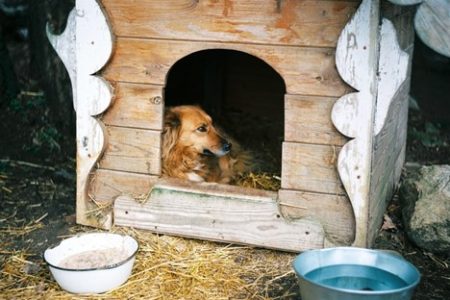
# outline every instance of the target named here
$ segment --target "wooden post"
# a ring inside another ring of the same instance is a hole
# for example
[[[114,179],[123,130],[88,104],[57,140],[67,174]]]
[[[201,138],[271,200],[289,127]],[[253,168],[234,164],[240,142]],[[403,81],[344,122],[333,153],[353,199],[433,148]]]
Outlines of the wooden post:
[[[112,36],[106,18],[97,2],[78,0],[76,4],[76,8],[71,12],[66,29],[61,35],[55,36],[48,31],[49,40],[65,64],[71,78],[77,122],[77,222],[86,225],[95,225],[103,227],[110,227],[112,223],[111,214],[107,215],[98,223],[86,216],[90,208],[87,204],[91,201],[88,195],[88,189],[91,171],[103,152],[105,145],[105,137],[102,125],[96,120],[95,116],[103,112],[110,105],[112,98],[112,91],[108,83],[101,78],[93,75],[103,67],[109,59],[112,52]]]

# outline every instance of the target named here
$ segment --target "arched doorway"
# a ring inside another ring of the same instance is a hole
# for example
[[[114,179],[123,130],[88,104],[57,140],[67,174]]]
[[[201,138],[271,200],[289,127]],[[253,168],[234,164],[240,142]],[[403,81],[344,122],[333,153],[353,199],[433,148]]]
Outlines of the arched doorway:
[[[174,64],[167,75],[164,98],[166,106],[171,106],[187,104],[198,104],[210,114],[216,123],[232,136],[243,146],[253,152],[259,166],[257,171],[281,175],[281,149],[284,133],[284,97],[286,90],[284,80],[272,67],[262,60],[256,57],[240,51],[216,49],[195,52],[181,59]]]

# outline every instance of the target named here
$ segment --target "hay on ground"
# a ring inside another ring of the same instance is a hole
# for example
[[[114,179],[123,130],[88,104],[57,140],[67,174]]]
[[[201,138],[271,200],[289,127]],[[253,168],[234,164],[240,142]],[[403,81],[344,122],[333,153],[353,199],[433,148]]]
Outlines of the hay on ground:
[[[246,247],[157,235],[150,232],[126,228],[113,228],[113,232],[128,234],[136,238],[139,243],[139,249],[131,277],[124,285],[117,289],[104,294],[83,296],[70,294],[60,289],[52,277],[47,267],[40,257],[41,253],[30,253],[26,250],[10,251],[0,248],[0,262],[1,266],[0,299],[193,299],[291,299],[298,291],[293,273],[290,266],[293,254]],[[90,228],[76,226],[71,229],[75,233],[93,230]]]

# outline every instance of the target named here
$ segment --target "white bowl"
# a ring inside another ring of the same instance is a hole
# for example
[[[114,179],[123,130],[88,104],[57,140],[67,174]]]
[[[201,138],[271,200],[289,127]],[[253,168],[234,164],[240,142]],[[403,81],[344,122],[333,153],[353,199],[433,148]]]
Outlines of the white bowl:
[[[75,236],[64,240],[56,246],[48,248],[44,253],[44,259],[49,266],[51,272],[54,278],[61,287],[68,292],[81,294],[94,293],[103,293],[119,286],[126,282],[131,273],[138,247],[137,241],[130,236],[108,233],[88,233]]]

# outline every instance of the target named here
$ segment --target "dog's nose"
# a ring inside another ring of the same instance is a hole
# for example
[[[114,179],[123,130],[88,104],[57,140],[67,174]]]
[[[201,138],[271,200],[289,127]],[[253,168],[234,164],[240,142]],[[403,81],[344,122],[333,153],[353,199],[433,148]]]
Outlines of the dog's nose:
[[[231,150],[232,144],[228,142],[226,142],[224,143],[222,148],[224,152],[229,152]]]

